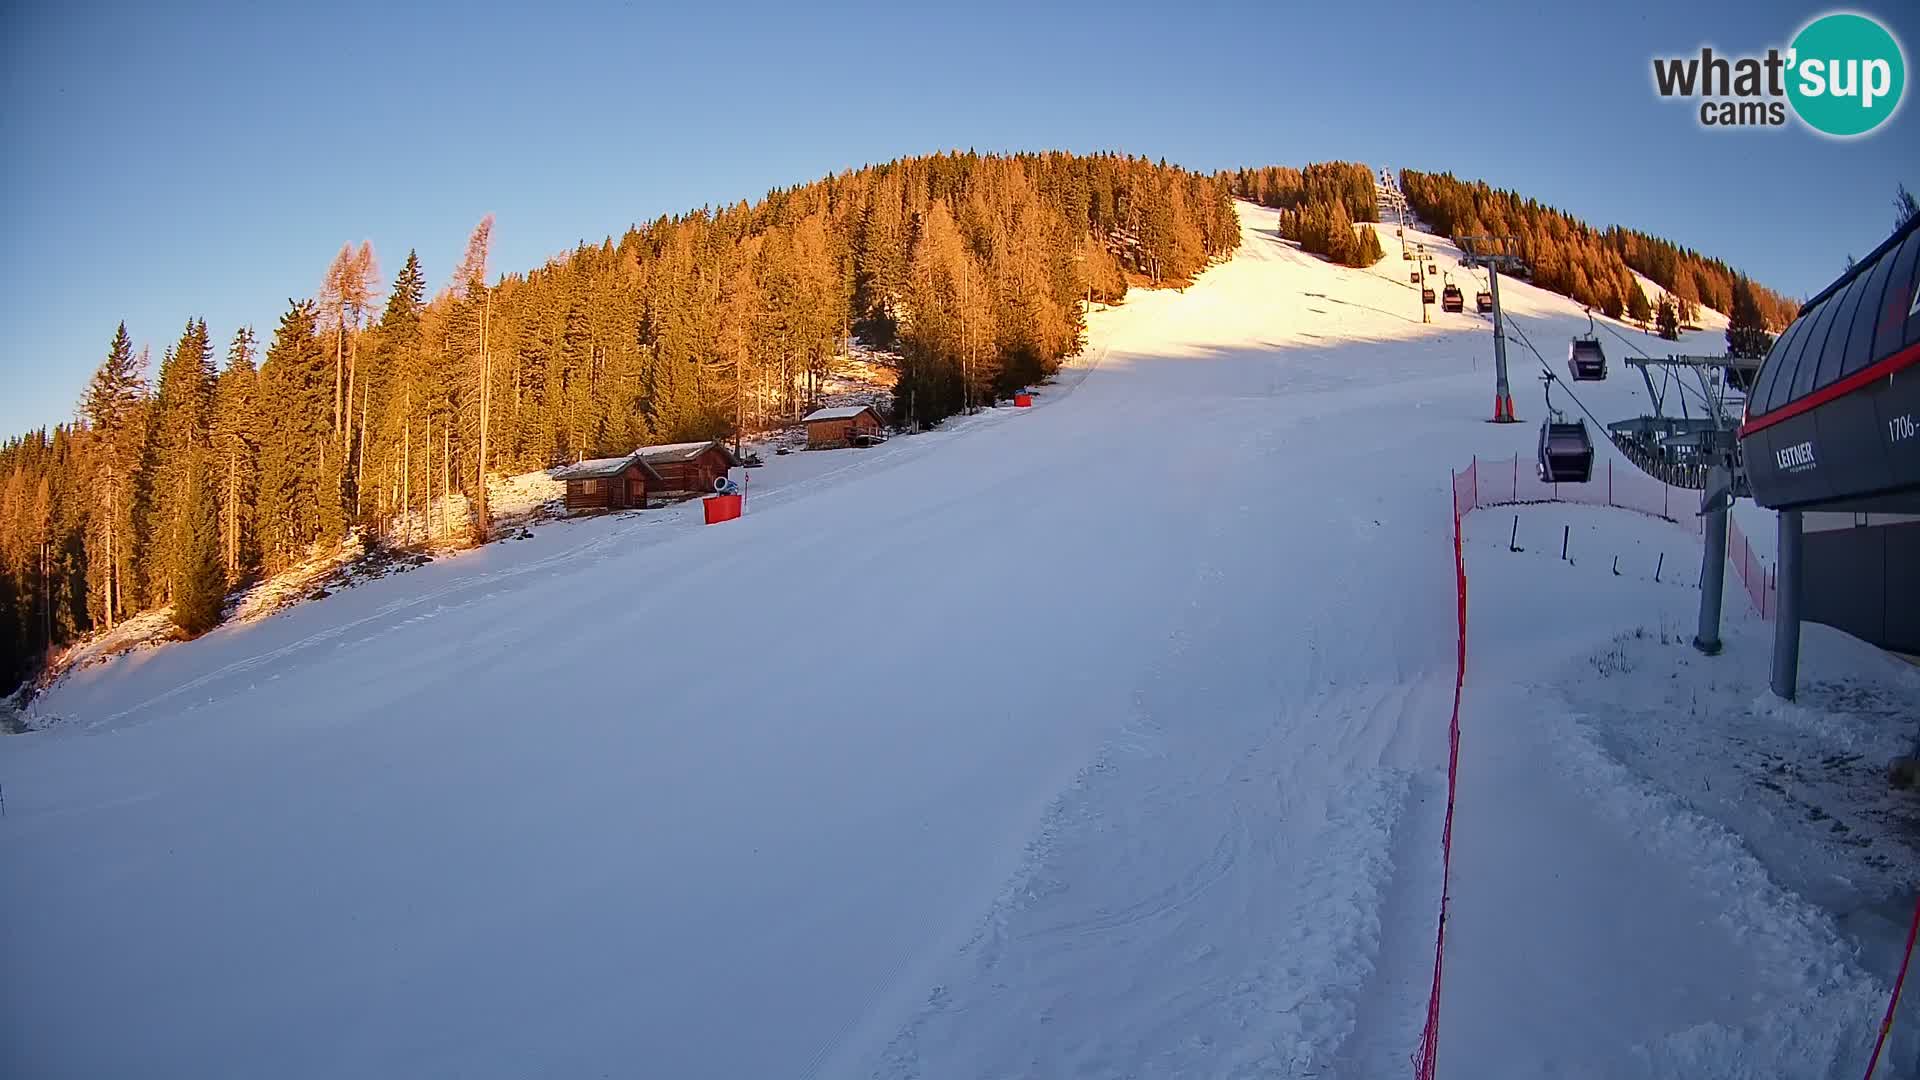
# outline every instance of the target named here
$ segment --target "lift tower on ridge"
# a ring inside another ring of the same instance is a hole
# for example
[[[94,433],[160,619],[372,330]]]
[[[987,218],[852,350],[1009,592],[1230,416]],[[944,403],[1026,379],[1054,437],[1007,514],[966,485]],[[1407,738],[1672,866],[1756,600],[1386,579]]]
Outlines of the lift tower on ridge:
[[[1505,335],[1499,296],[1498,282],[1499,270],[1521,265],[1516,237],[1508,236],[1474,236],[1457,238],[1466,256],[1465,261],[1468,265],[1486,267],[1491,297],[1496,378],[1493,423],[1517,423],[1508,378]]]

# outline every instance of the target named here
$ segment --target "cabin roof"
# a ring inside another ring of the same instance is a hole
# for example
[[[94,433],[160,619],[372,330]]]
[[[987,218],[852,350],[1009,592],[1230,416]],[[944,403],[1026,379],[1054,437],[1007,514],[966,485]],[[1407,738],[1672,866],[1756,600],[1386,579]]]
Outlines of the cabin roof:
[[[557,468],[551,474],[553,478],[559,480],[579,480],[605,478],[619,475],[635,464],[639,464],[645,473],[654,480],[662,479],[641,455],[639,450],[623,456],[589,459]]]
[[[692,461],[710,449],[717,449],[724,455],[730,465],[739,465],[738,459],[726,445],[716,440],[707,440],[657,445],[639,448],[635,453],[650,464],[676,464]]]
[[[853,418],[863,413],[873,413],[878,420],[878,413],[869,405],[857,405],[818,409],[802,418],[804,423],[848,419]]]

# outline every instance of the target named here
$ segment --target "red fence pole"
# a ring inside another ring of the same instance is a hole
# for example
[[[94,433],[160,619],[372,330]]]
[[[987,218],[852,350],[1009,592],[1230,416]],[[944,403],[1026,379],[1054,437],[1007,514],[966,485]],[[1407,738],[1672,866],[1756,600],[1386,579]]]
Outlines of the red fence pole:
[[[1871,1080],[1890,1030],[1915,944],[1916,935],[1920,933],[1920,903],[1917,903],[1907,939],[1902,963],[1895,981],[1890,999],[1865,1075],[1865,1080]]]
[[[1433,1080],[1437,1064],[1439,1017],[1444,961],[1444,943],[1450,903],[1450,849],[1456,795],[1460,737],[1459,714],[1464,681],[1467,623],[1467,589],[1459,514],[1454,517],[1453,549],[1456,573],[1456,683],[1449,725],[1449,748],[1447,800],[1442,836],[1443,881],[1439,920],[1436,935],[1434,970],[1426,1019],[1419,1048],[1413,1058],[1416,1080]]]

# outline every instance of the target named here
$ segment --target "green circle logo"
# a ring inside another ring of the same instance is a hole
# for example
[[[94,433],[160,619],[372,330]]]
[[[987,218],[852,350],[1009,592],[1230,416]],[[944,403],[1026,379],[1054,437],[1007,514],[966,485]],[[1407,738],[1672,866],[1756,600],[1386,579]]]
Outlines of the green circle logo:
[[[1800,31],[1790,46],[1788,96],[1798,116],[1813,129],[1836,138],[1867,134],[1893,116],[1904,91],[1904,55],[1898,42],[1878,21],[1853,13],[1834,13],[1817,18]]]

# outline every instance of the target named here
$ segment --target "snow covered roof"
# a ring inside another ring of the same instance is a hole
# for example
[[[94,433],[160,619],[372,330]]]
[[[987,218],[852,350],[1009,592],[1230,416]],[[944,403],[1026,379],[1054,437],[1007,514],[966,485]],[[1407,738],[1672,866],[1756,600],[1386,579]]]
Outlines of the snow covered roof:
[[[555,480],[578,480],[610,477],[620,474],[637,461],[647,473],[655,479],[660,478],[643,457],[640,450],[623,456],[583,460],[577,463],[557,468],[551,474]]]
[[[808,422],[849,419],[859,415],[864,412],[874,412],[872,406],[866,405],[858,405],[830,408],[824,408],[816,410],[803,418],[803,422]]]
[[[695,459],[710,448],[717,448],[726,455],[730,463],[738,464],[730,449],[716,440],[708,440],[650,446],[641,448],[636,452],[644,461],[657,464],[686,462]]]

